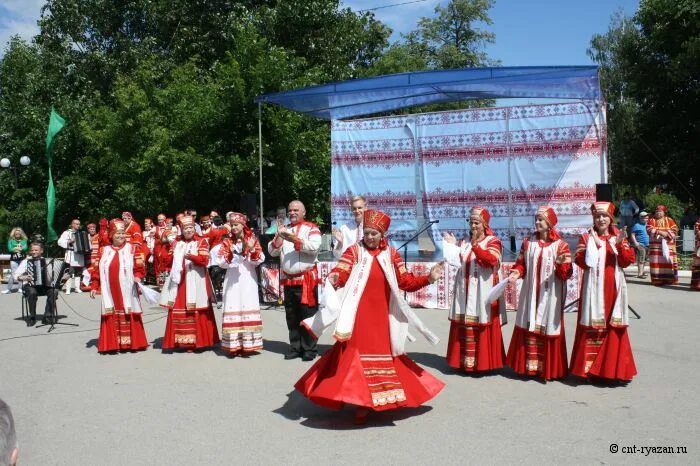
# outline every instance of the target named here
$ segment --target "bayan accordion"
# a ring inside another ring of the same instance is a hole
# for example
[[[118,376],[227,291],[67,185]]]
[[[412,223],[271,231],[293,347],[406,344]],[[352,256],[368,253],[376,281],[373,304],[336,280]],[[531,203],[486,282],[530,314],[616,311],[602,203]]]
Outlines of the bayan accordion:
[[[61,259],[46,259],[42,258],[38,259],[28,258],[26,272],[29,277],[29,284],[33,286],[43,286],[51,288],[57,288],[61,286],[63,280],[69,269],[68,263]]]
[[[75,253],[83,254],[91,252],[91,247],[89,237],[86,231],[79,230],[73,233],[74,242],[73,249]]]

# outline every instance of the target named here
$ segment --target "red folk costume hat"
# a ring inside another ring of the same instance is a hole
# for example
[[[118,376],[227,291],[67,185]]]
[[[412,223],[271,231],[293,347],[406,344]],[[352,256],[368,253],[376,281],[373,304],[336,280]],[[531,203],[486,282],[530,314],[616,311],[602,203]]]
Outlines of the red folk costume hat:
[[[187,226],[194,226],[195,222],[194,223],[194,218],[191,216],[182,216],[180,219],[180,224],[183,229]]]
[[[615,217],[614,216],[615,208],[613,203],[601,201],[596,201],[591,206],[591,211],[593,215],[604,214],[611,218]]]
[[[370,228],[378,231],[384,236],[388,230],[391,222],[391,218],[383,212],[376,210],[370,210],[365,211],[363,215],[363,228]]]
[[[656,208],[656,211],[663,211],[665,214],[667,210],[666,206],[662,205],[658,205]]]
[[[244,224],[242,225],[247,225],[248,218],[245,214],[236,212],[229,212],[227,215],[230,222]]]
[[[491,216],[489,211],[485,208],[477,206],[470,210],[470,217],[474,216],[479,218],[484,225],[484,233],[489,236],[493,236],[494,234],[489,225]]]
[[[108,234],[111,240],[114,235],[114,234],[120,231],[125,233],[126,227],[125,222],[121,219],[114,219],[110,221],[109,226],[109,232]]]
[[[554,227],[558,222],[558,218],[554,209],[550,206],[540,206],[537,211],[535,215],[542,215],[550,227],[549,233],[548,235],[550,240],[555,241],[561,238],[558,232]]]

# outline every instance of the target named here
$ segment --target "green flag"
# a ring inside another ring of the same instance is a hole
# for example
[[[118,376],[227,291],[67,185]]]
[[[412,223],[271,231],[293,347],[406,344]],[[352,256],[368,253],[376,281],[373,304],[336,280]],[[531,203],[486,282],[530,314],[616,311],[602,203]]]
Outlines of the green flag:
[[[46,195],[47,199],[47,242],[56,241],[57,235],[53,228],[53,224],[55,211],[55,190],[52,177],[52,154],[54,142],[57,133],[61,131],[65,124],[64,120],[52,107],[51,111],[46,140],[46,152],[48,163],[48,186]]]

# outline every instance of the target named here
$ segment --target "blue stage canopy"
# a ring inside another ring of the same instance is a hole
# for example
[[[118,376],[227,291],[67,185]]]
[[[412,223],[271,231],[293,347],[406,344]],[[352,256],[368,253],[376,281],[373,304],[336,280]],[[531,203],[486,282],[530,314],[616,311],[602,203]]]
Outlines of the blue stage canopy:
[[[256,102],[271,103],[323,119],[341,119],[373,114],[418,105],[464,100],[507,98],[544,98],[602,100],[597,66],[560,66],[556,67],[501,67],[446,70],[405,73],[353,80],[258,96]]]

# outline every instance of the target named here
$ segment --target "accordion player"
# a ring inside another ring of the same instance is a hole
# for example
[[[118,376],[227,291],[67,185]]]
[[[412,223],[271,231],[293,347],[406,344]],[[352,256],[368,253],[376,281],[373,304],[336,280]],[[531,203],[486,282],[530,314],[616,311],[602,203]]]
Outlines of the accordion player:
[[[41,243],[33,242],[30,247],[30,257],[23,260],[16,269],[14,278],[24,283],[23,290],[26,297],[29,312],[26,320],[27,326],[34,326],[36,322],[36,304],[39,296],[46,296],[46,303],[42,323],[46,324],[56,317],[56,299],[58,295],[58,288],[67,269],[65,262],[58,259],[44,259],[43,254],[43,247]]]

